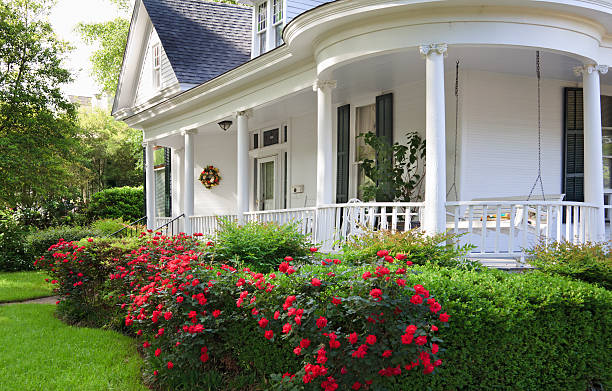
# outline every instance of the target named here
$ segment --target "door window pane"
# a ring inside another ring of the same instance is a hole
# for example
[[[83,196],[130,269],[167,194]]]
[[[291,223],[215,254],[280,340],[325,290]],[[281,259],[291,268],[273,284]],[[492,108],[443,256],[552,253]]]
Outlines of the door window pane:
[[[612,189],[612,128],[608,129],[604,129],[602,133],[603,149],[603,170],[604,184],[604,188],[608,189]]]

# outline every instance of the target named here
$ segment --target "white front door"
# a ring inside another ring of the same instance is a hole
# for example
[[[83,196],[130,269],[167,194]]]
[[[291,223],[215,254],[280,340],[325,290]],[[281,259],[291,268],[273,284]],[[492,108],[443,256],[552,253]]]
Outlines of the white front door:
[[[276,176],[277,166],[277,159],[276,155],[275,156],[257,159],[258,169],[258,178],[257,182],[258,186],[257,199],[257,210],[270,210],[277,209],[276,202],[277,198],[276,194],[277,180]]]

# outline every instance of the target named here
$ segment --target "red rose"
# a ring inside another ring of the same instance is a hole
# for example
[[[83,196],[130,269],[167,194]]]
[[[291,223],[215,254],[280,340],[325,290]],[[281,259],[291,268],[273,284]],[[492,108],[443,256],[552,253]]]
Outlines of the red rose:
[[[441,314],[440,314],[439,318],[441,322],[448,322],[450,317],[446,312]]]
[[[283,259],[287,262],[289,262],[293,261],[293,258],[289,256],[287,256]]]
[[[212,315],[216,318],[218,318],[220,316],[221,312],[220,310],[214,310],[212,313]]]
[[[427,337],[425,336],[418,336],[415,341],[415,344],[421,346],[427,343]]]
[[[305,348],[309,347],[311,343],[312,342],[308,339],[302,339],[300,342],[300,347]]]
[[[423,373],[425,374],[429,374],[433,372],[434,368],[435,367],[431,365],[427,365],[429,366],[425,367]]]
[[[372,277],[372,275],[369,271],[364,273],[363,273],[362,277],[364,280],[368,280],[367,279]]]
[[[175,366],[174,365],[170,360],[167,364],[167,368],[170,369],[171,369]]]
[[[292,328],[292,325],[289,323],[285,323],[287,324],[283,325],[282,332],[286,334],[290,332]]]
[[[327,326],[328,323],[326,318],[322,317],[319,317],[316,322],[317,327],[320,329]]]
[[[403,334],[401,338],[402,342],[402,344],[407,344],[407,345],[412,343],[413,339],[413,334]]]
[[[200,357],[201,362],[205,363],[206,362],[209,360],[209,355],[207,353],[203,353]]]
[[[358,339],[358,337],[357,333],[354,332],[350,334],[348,339],[351,344],[353,344],[357,343]]]
[[[396,281],[397,285],[402,287],[406,286],[406,284],[405,280],[401,279],[397,279]]]
[[[332,304],[336,305],[337,307],[337,305],[341,304],[341,299],[337,298],[338,297],[333,297],[332,300]]]
[[[389,254],[388,250],[378,250],[380,251],[376,251],[378,252],[376,253],[379,258],[382,258],[388,255]]]
[[[158,357],[161,353],[161,349],[157,348],[159,349],[156,349],[154,353],[155,357]]]
[[[437,344],[433,343],[432,346],[432,354],[437,354],[439,350],[439,346]]]
[[[416,294],[411,297],[410,301],[412,304],[419,305],[423,303],[423,299],[420,295]]]
[[[301,348],[299,347],[297,347],[293,349],[294,354],[295,354],[299,356],[301,353]]]
[[[392,263],[394,262],[394,258],[389,255],[386,255],[384,258],[386,262]]]
[[[361,387],[361,383],[357,382],[356,382],[352,385],[351,389],[354,390],[359,390]]]
[[[311,284],[316,287],[320,286],[321,285],[321,281],[317,278],[313,278],[311,281]]]
[[[370,291],[370,295],[374,298],[380,300],[382,295],[382,290],[377,288],[375,288]]]
[[[182,303],[184,299],[184,297],[182,296],[178,296],[176,300],[178,303]]]
[[[279,271],[283,273],[286,273],[289,267],[289,264],[286,262],[282,262],[279,266]]]
[[[172,317],[172,312],[168,311],[164,313],[164,317],[166,320],[170,320]]]
[[[262,328],[268,327],[267,326],[269,322],[266,318],[261,318],[258,322],[259,326]]]
[[[310,249],[309,249],[311,253],[317,252],[318,250],[318,248],[316,247],[310,247]]]
[[[399,253],[401,254],[396,254],[395,258],[398,260],[400,260],[400,261],[405,259],[407,258],[406,255]]]
[[[408,325],[405,331],[408,334],[412,334],[416,333],[417,330],[417,326],[413,325]]]
[[[272,330],[267,330],[264,335],[266,339],[270,340],[272,339],[274,334]]]
[[[376,343],[377,339],[378,338],[374,335],[368,335],[366,338],[366,343],[370,345],[372,345]]]

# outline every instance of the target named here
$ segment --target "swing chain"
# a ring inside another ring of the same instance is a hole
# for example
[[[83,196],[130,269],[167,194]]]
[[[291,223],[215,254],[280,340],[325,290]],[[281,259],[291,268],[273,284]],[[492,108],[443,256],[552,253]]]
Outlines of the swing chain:
[[[456,59],[455,90],[455,129],[454,152],[453,177],[453,182],[450,188],[447,193],[447,199],[449,195],[454,190],[455,200],[458,200],[458,196],[456,184],[457,157],[458,147],[458,123],[459,101],[459,67],[460,61]]]
[[[540,51],[536,51],[536,64],[537,86],[537,106],[538,128],[538,174],[536,179],[526,200],[529,201],[539,181],[540,184],[540,188],[542,195],[542,200],[546,201],[543,184],[541,173],[542,163],[541,132],[541,70]]]

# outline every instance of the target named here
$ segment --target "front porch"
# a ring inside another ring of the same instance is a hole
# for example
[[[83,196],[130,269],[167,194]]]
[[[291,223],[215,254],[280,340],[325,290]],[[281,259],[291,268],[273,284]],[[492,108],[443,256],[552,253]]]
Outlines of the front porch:
[[[458,236],[459,244],[474,246],[469,254],[472,258],[511,260],[523,258],[525,249],[539,243],[566,240],[576,243],[610,240],[610,205],[603,205],[605,189],[610,188],[607,155],[602,153],[611,143],[612,116],[603,116],[599,100],[592,97],[612,94],[612,80],[599,71],[574,74],[574,68],[587,69],[573,56],[542,50],[543,75],[538,84],[535,72],[535,49],[499,47],[452,47],[452,58],[445,60],[446,46],[427,47],[422,60],[416,48],[359,59],[336,67],[312,86],[299,88],[267,103],[246,107],[238,105],[233,115],[220,117],[215,121],[165,136],[149,143],[172,149],[172,207],[168,217],[155,217],[151,230],[169,223],[169,229],[213,236],[222,218],[283,224],[294,221],[324,252],[338,252],[344,243],[367,229],[401,231],[417,228],[429,233],[449,232]],[[390,132],[393,141],[402,143],[410,130],[415,130],[427,140],[425,187],[414,202],[359,202],[363,176],[359,166],[361,145],[358,136],[368,132]],[[202,167],[211,164],[219,168],[223,178],[219,187],[205,189],[196,181]],[[392,116],[385,131],[378,123],[382,114]],[[233,121],[228,131],[219,130],[219,120]],[[570,98],[581,102],[572,113],[568,110]],[[381,112],[380,101],[390,102],[390,112]],[[541,181],[529,196],[540,167]],[[147,199],[156,199],[151,185]]]

